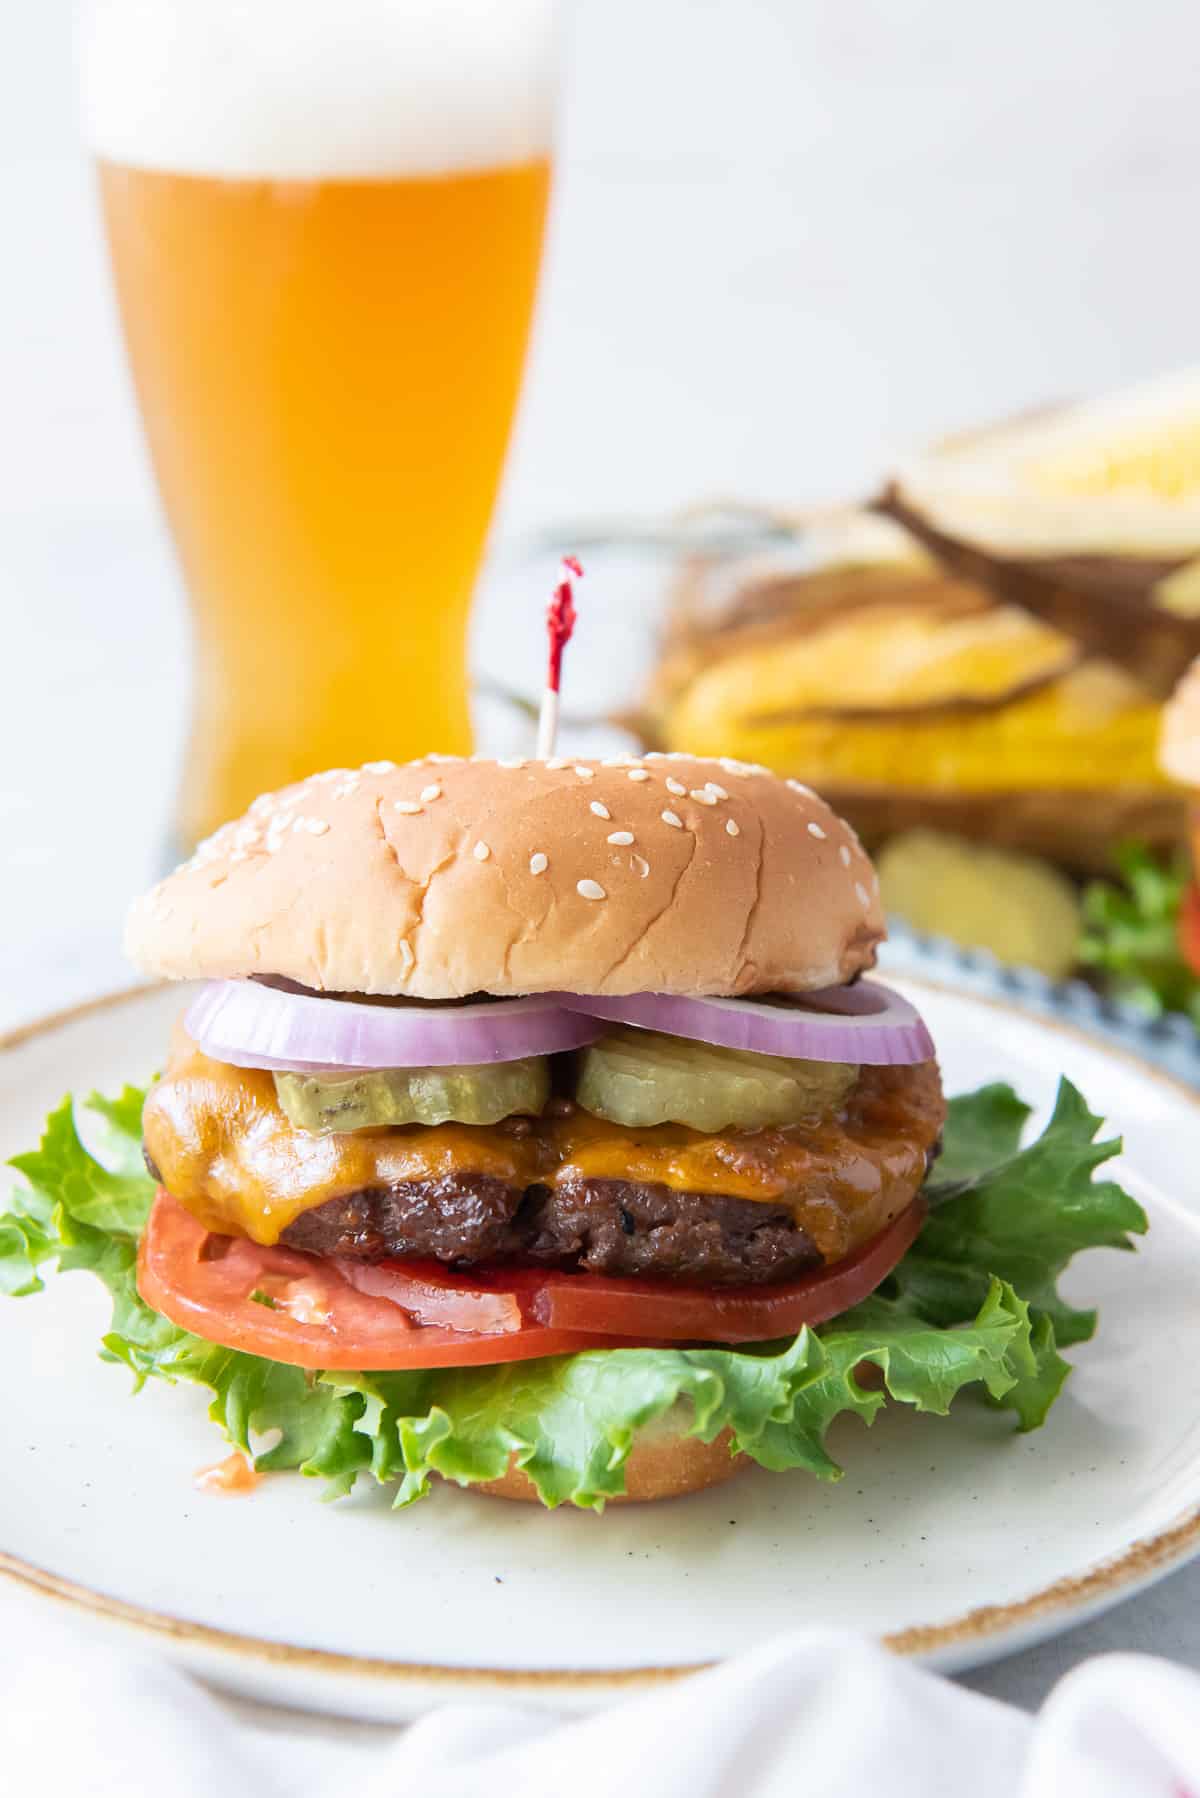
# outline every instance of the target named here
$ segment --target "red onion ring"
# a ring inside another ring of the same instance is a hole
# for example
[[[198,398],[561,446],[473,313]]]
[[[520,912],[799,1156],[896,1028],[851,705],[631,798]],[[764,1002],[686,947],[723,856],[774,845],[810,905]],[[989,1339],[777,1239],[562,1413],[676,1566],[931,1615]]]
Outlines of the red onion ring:
[[[574,1049],[592,1042],[604,1031],[601,1022],[549,995],[453,1005],[374,1005],[281,990],[250,979],[209,982],[194,1000],[185,1017],[185,1028],[205,1054],[232,1065],[282,1071],[319,1072],[423,1066],[479,1065]]]
[[[934,1058],[935,1050],[931,1035],[914,1007],[891,989],[872,980],[798,995],[740,998],[641,993],[613,998],[561,993],[552,996],[563,1008],[716,1046],[801,1059],[875,1065],[913,1065]]]
[[[934,1058],[934,1043],[915,1008],[889,988],[873,981],[786,997],[732,998],[644,993],[611,998],[565,993],[461,1004],[374,1005],[288,990],[249,979],[208,982],[188,1009],[184,1025],[203,1052],[232,1065],[316,1073],[391,1067],[477,1065],[577,1049],[599,1038],[609,1020],[723,1047],[794,1058],[874,1065],[910,1065]]]

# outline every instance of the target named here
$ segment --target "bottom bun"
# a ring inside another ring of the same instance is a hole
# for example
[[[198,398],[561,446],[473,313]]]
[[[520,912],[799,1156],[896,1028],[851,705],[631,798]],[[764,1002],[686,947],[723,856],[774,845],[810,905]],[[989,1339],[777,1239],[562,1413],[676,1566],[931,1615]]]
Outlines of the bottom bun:
[[[708,1444],[696,1437],[669,1432],[653,1432],[636,1442],[625,1464],[625,1492],[609,1499],[608,1503],[647,1502],[678,1497],[726,1482],[749,1463],[745,1454],[731,1454],[731,1432],[727,1428]],[[472,1488],[492,1496],[527,1502],[541,1502],[530,1478],[513,1461],[500,1479]]]

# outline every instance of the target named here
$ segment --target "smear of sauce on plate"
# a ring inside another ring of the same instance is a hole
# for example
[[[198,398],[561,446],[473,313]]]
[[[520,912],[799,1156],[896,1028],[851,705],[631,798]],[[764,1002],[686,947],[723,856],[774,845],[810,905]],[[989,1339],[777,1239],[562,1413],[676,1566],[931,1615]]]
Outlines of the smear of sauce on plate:
[[[196,1471],[194,1482],[197,1490],[225,1495],[237,1495],[249,1493],[257,1486],[262,1476],[256,1472],[242,1453],[235,1451],[222,1461]]]

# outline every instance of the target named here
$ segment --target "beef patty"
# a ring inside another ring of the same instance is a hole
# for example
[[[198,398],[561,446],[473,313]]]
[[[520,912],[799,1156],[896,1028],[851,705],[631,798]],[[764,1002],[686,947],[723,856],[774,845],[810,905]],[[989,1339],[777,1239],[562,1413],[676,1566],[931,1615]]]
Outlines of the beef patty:
[[[513,1222],[524,1197],[522,1190],[487,1175],[464,1174],[366,1189],[328,1201],[302,1213],[283,1232],[280,1239],[287,1246],[319,1254],[375,1261],[390,1257],[432,1259],[456,1266],[508,1258],[519,1250],[519,1236]]]
[[[285,1245],[315,1253],[375,1260],[388,1256],[435,1259],[462,1268],[477,1262],[513,1261],[621,1276],[637,1275],[677,1279],[693,1284],[759,1283],[791,1278],[822,1263],[820,1252],[786,1207],[732,1197],[673,1190],[664,1185],[604,1178],[530,1187],[523,1192],[487,1177],[463,1175],[361,1192],[326,1203],[301,1215],[282,1234]]]

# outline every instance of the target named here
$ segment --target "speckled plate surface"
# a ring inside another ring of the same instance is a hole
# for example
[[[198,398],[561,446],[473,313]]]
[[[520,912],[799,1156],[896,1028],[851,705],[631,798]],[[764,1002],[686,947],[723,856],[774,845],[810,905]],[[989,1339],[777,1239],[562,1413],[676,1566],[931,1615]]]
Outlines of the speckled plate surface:
[[[1065,1628],[1144,1585],[1200,1550],[1200,1384],[1186,1375],[1200,1360],[1199,1097],[1126,1053],[998,1002],[897,980],[922,1007],[938,1042],[950,1091],[1005,1077],[1043,1108],[1064,1070],[1127,1137],[1119,1173],[1151,1212],[1153,1231],[1138,1256],[1091,1253],[1072,1270],[1071,1289],[1102,1306],[1101,1335],[1073,1352],[1078,1372],[1044,1432],[1018,1438],[1001,1417],[964,1402],[948,1421],[887,1412],[870,1432],[844,1419],[832,1442],[848,1473],[840,1486],[756,1472],[723,1489],[665,1506],[609,1510],[605,1518],[507,1505],[449,1489],[399,1515],[377,1490],[328,1507],[300,1477],[276,1476],[242,1499],[197,1494],[191,1476],[219,1452],[199,1393],[157,1387],[131,1398],[127,1376],[94,1356],[107,1311],[104,1296],[85,1275],[61,1278],[38,1300],[0,1302],[6,1473],[0,1492],[0,1606],[57,1599],[77,1625],[148,1641],[218,1683],[246,1694],[362,1717],[403,1718],[448,1697],[503,1697],[579,1710],[731,1653],[805,1620],[858,1627],[945,1669],[975,1664]],[[0,1148],[7,1155],[34,1141],[43,1113],[64,1091],[142,1078],[158,1063],[180,994],[153,990],[80,1010],[12,1037],[0,1056]]]

